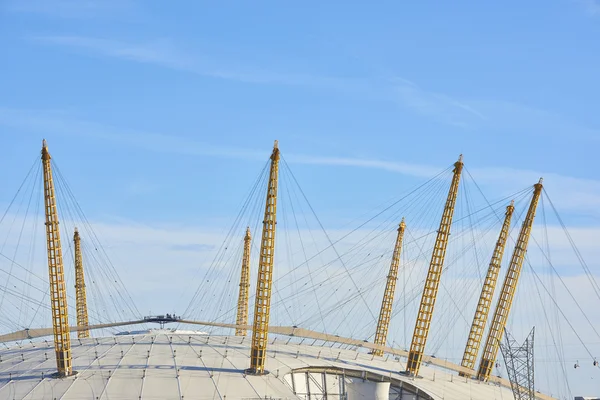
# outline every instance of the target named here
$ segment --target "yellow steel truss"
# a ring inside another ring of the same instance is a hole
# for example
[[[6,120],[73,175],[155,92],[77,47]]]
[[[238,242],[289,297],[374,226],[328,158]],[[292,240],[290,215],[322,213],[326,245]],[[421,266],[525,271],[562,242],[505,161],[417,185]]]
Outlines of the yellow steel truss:
[[[506,209],[505,217],[489,266],[488,271],[482,289],[468,338],[461,365],[466,368],[474,369],[491,306],[505,248],[509,232],[512,217],[514,210],[514,200]],[[466,376],[461,371],[460,376]]]
[[[431,260],[421,300],[408,358],[406,372],[411,375],[418,375],[421,362],[424,352],[429,331],[445,257],[458,191],[463,165],[462,154],[459,159],[454,165],[453,176],[437,235]]]
[[[260,250],[259,267],[255,300],[255,305],[251,352],[251,364],[248,372],[254,374],[265,374],[265,362],[268,339],[268,328],[270,312],[275,241],[277,196],[280,152],[276,140],[271,157],[270,173],[269,177]]]
[[[486,381],[490,376],[496,360],[499,348],[510,311],[525,257],[538,202],[543,188],[542,183],[542,178],[538,183],[534,185],[534,191],[528,211],[519,234],[505,278],[500,295],[498,299],[491,326],[485,343],[484,350],[477,374],[477,379]]]
[[[404,217],[399,225],[397,237],[388,276],[383,298],[377,326],[375,339],[374,343],[378,345],[385,346],[391,317],[398,272],[403,239],[405,228],[405,225]],[[378,356],[382,356],[384,351],[380,349],[376,349],[372,353]]]
[[[48,151],[46,142],[44,139],[42,150],[42,158],[43,170],[46,229],[49,274],[50,292],[54,341],[58,373],[59,376],[68,376],[72,374],[71,344],[68,318],[67,297],[59,229],[59,224],[51,164],[51,157]]]
[[[250,277],[250,264],[251,236],[250,229],[248,226],[246,232],[244,239],[244,248],[242,261],[241,274],[239,288],[239,292],[237,312],[236,325],[247,325],[248,321],[248,305],[249,299]],[[235,334],[238,336],[246,336],[248,330],[240,328],[236,328]]]
[[[77,321],[77,327],[85,327],[89,326],[87,306],[86,289],[83,263],[81,249],[81,240],[77,228],[75,228],[74,237],[74,250],[75,272],[76,305]],[[78,330],[78,339],[87,338],[91,335],[89,329]]]

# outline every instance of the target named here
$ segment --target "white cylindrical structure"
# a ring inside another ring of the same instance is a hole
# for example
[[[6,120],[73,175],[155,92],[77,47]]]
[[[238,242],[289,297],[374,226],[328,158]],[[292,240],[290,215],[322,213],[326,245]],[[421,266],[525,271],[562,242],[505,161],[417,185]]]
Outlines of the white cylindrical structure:
[[[376,382],[364,381],[361,379],[349,379],[346,384],[347,400],[363,400],[367,399],[372,400],[389,400],[390,382]]]

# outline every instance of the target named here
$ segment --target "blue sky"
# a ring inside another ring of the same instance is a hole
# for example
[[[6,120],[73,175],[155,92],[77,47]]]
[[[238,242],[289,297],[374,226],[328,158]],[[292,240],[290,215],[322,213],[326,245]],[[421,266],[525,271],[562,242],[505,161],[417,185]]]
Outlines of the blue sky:
[[[189,244],[214,245],[210,234],[228,227],[242,200],[267,159],[276,138],[283,153],[327,229],[340,229],[384,200],[395,197],[453,163],[463,152],[466,166],[491,199],[513,193],[545,177],[545,187],[570,227],[587,229],[580,234],[583,256],[595,254],[595,235],[600,234],[600,112],[600,2],[592,0],[473,2],[361,2],[304,2],[283,7],[280,2],[231,2],[223,4],[195,1],[182,2],[85,0],[6,1],[0,5],[0,136],[4,148],[0,163],[0,204],[6,207],[39,152],[42,137],[48,140],[51,152],[89,218],[97,222],[115,248],[116,265],[125,260],[132,269],[139,254],[146,254],[146,285],[161,279],[159,262],[172,262],[190,272],[204,255],[182,250]],[[148,288],[145,292],[140,282],[138,296],[156,309],[159,305]],[[159,240],[168,240],[170,253],[153,254]],[[128,254],[127,242],[138,254]],[[589,265],[597,273],[599,264]]]
[[[371,6],[337,3],[282,7],[274,3],[221,5],[190,1],[174,8],[161,2],[46,1],[4,2],[0,16],[3,55],[0,106],[0,133],[13,151],[0,162],[18,171],[15,163],[38,150],[40,137],[47,137],[62,163],[77,162],[77,172],[67,174],[83,197],[96,185],[113,194],[127,192],[131,196],[120,205],[98,204],[98,196],[85,201],[87,211],[143,218],[145,210],[138,203],[141,195],[145,205],[163,209],[155,218],[177,219],[225,213],[232,204],[222,199],[241,195],[276,138],[280,140],[283,154],[375,160],[443,168],[453,162],[461,152],[470,168],[507,168],[596,180],[598,168],[596,149],[600,135],[597,73],[600,55],[598,5],[591,1],[516,2],[401,5],[391,2]],[[341,182],[335,188],[350,201],[343,206],[350,213],[373,197],[391,195],[413,177],[362,168],[315,165],[296,169],[303,178],[318,173],[324,180]],[[338,208],[334,193],[307,188],[323,213]],[[229,184],[217,194],[214,187],[224,180]],[[364,195],[353,195],[356,186],[362,186]],[[170,207],[176,192],[180,207]]]

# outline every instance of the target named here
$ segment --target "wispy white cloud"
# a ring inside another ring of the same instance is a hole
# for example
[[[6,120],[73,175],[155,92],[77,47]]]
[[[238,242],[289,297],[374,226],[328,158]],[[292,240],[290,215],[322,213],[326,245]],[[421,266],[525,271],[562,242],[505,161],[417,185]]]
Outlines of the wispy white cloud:
[[[412,164],[400,162],[379,160],[373,159],[344,157],[313,156],[296,154],[286,155],[286,160],[292,163],[303,164],[323,165],[328,166],[340,166],[375,169],[383,170],[418,177],[431,177],[438,173],[440,169],[432,166],[417,164]]]
[[[423,89],[415,83],[397,76],[389,81],[375,81],[371,79],[342,79],[336,77],[289,72],[279,72],[241,63],[234,67],[201,52],[182,48],[170,40],[164,39],[136,43],[81,36],[31,36],[30,40],[42,44],[70,48],[87,54],[115,58],[138,63],[149,64],[178,71],[186,72],[208,77],[258,84],[274,84],[296,86],[318,87],[387,101],[391,99],[402,107],[425,117],[433,118],[443,123],[462,127],[471,125],[474,120],[484,120],[484,116],[470,105],[447,95]]]
[[[478,125],[489,132],[497,132],[516,137],[553,137],[562,138],[566,137],[597,142],[600,138],[600,130],[588,127],[557,113],[514,102],[494,100],[483,100],[479,99],[468,102],[485,114],[487,118]]]
[[[588,14],[592,16],[596,16],[600,15],[600,1],[596,0],[577,0],[578,3],[582,5]]]
[[[402,108],[421,116],[445,124],[465,129],[516,135],[551,135],[564,136],[565,132],[583,139],[600,138],[600,132],[583,126],[565,117],[543,110],[507,101],[472,99],[464,99],[425,88],[412,81],[399,77],[381,80],[366,77],[361,79],[350,79],[286,71],[275,71],[237,61],[224,61],[196,48],[187,48],[167,39],[136,42],[103,39],[84,36],[52,35],[27,37],[33,42],[46,45],[62,47],[94,57],[106,57],[194,74],[205,77],[255,84],[263,84],[312,87],[382,101],[392,101]]]
[[[97,18],[101,16],[130,11],[135,8],[135,2],[131,0],[11,0],[4,4],[5,8],[13,12],[38,14],[62,18]]]
[[[160,188],[160,186],[153,182],[146,180],[135,180],[128,185],[125,189],[126,193],[131,196],[138,196],[151,194],[157,192]]]
[[[392,87],[397,96],[397,100],[404,106],[422,115],[435,118],[447,124],[463,127],[471,125],[474,120],[485,120],[485,116],[480,112],[465,102],[453,98],[447,95],[426,90],[422,88],[414,82],[401,78],[394,78],[392,81]]]
[[[12,128],[35,133],[41,137],[51,135],[80,137],[81,136],[91,137],[101,140],[107,140],[155,152],[205,156],[214,156],[251,159],[263,159],[264,152],[238,148],[216,146],[177,136],[166,135],[108,126],[71,117],[61,111],[41,111],[0,108],[0,124]]]
[[[366,85],[362,82],[346,80],[333,77],[311,75],[286,71],[282,72],[270,70],[246,64],[234,65],[228,65],[222,61],[214,59],[209,55],[196,50],[185,49],[167,39],[139,42],[129,42],[103,39],[81,36],[32,36],[27,39],[43,44],[71,48],[92,55],[97,55],[157,66],[174,70],[186,72],[208,77],[257,84],[275,84],[297,86],[315,86],[333,88],[343,91],[350,90],[366,90]]]
[[[250,149],[225,146],[217,146],[192,139],[178,136],[132,130],[103,125],[78,119],[57,111],[51,112],[42,112],[34,110],[20,110],[0,108],[0,125],[8,126],[21,131],[36,133],[40,136],[51,135],[85,136],[118,143],[155,152],[190,155],[256,160],[265,160],[270,150]],[[547,190],[554,200],[558,208],[584,214],[597,215],[600,208],[600,181],[567,176],[552,172],[517,169],[506,167],[473,167],[468,170],[479,183],[492,186],[497,191],[508,193],[535,183],[540,177],[544,177]],[[420,178],[427,178],[435,175],[446,166],[409,163],[393,160],[385,160],[369,158],[309,155],[285,152],[285,158],[289,163],[362,168],[392,172]],[[455,160],[449,160],[448,165]]]

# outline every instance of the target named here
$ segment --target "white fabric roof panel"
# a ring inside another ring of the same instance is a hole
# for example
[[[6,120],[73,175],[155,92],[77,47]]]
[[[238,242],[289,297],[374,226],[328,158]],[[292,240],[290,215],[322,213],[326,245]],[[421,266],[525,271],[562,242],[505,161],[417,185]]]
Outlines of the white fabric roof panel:
[[[421,369],[422,379],[412,379],[398,373],[406,366],[392,357],[374,357],[361,351],[347,350],[318,345],[292,343],[286,339],[270,340],[266,366],[270,373],[263,376],[245,375],[245,369],[249,366],[250,338],[198,335],[164,331],[136,335],[72,340],[73,365],[77,375],[59,380],[52,377],[56,367],[52,343],[43,342],[22,344],[0,351],[0,400],[26,399],[30,400],[53,399],[73,400],[87,399],[113,400],[128,399],[221,400],[270,398],[279,399],[291,399],[306,398],[294,395],[288,374],[294,369],[310,367],[330,367],[362,370],[408,382],[436,399],[457,400],[466,398],[488,400],[513,398],[510,389],[459,377],[455,374],[423,365]],[[318,390],[318,385],[311,383],[310,390]],[[297,392],[306,393],[306,387]]]

